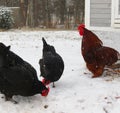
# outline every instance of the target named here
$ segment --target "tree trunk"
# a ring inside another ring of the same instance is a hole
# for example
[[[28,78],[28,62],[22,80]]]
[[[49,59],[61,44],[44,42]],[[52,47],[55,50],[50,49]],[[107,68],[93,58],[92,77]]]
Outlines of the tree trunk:
[[[33,9],[34,15],[33,13],[34,17],[33,15],[34,19],[34,26],[38,26],[38,0],[33,0]]]
[[[34,20],[34,16],[33,3],[34,3],[33,0],[29,0],[27,13],[26,26],[33,27],[35,26]]]
[[[46,6],[47,14],[47,19],[46,24],[47,28],[50,28],[51,26],[51,22],[50,9],[50,0],[47,0]]]
[[[26,24],[27,14],[28,4],[28,0],[26,0],[26,3],[25,0],[20,0],[19,3],[20,3],[20,7],[21,19],[21,26],[25,26]]]

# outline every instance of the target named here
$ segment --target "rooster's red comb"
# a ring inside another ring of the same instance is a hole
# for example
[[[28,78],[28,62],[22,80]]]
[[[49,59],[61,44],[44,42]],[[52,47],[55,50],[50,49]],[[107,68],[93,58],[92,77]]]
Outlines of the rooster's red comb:
[[[84,29],[82,29],[86,27],[85,26],[84,24],[80,24],[78,27],[78,28],[79,33],[82,37],[84,33]]]
[[[78,26],[78,30],[82,30],[80,29],[85,28],[85,24],[81,24]]]

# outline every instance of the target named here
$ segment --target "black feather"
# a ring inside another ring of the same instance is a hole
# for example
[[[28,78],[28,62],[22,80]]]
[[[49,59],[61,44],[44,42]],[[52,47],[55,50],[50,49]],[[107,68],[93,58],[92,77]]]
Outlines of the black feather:
[[[64,62],[61,56],[57,53],[56,52],[55,48],[52,46],[48,44],[47,43],[44,38],[42,39],[43,43],[43,56],[41,60],[40,58],[39,65],[40,63],[41,76],[45,78],[45,79],[51,81],[49,82],[53,82],[58,81],[63,73],[64,67]]]
[[[1,48],[1,46],[0,45],[0,61],[3,61],[3,63],[1,63],[0,72],[0,92],[4,94],[6,98],[12,98],[12,96],[16,95],[27,96],[31,96],[39,93],[41,94],[43,90],[47,90],[47,89],[44,84],[40,81],[38,79],[36,71],[30,64],[25,61],[20,57],[11,51],[9,49],[6,53],[6,51],[1,51],[4,48],[6,48],[6,46]]]

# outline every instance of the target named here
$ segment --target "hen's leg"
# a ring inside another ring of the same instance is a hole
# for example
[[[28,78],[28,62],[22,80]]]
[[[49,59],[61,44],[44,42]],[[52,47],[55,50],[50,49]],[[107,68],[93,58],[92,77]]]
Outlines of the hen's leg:
[[[55,83],[53,81],[53,86],[51,87],[55,88]]]
[[[19,103],[18,102],[11,98],[13,97],[9,95],[10,96],[6,95],[5,96],[5,101],[10,101],[14,103],[15,104]]]

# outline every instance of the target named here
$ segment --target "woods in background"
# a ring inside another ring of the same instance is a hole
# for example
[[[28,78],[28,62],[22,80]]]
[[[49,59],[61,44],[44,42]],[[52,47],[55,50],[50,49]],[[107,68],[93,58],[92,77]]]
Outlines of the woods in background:
[[[14,7],[20,7],[21,21],[21,26],[37,27],[44,28],[58,28],[73,29],[79,24],[84,22],[84,1],[86,0],[0,0],[0,4],[1,6]]]

